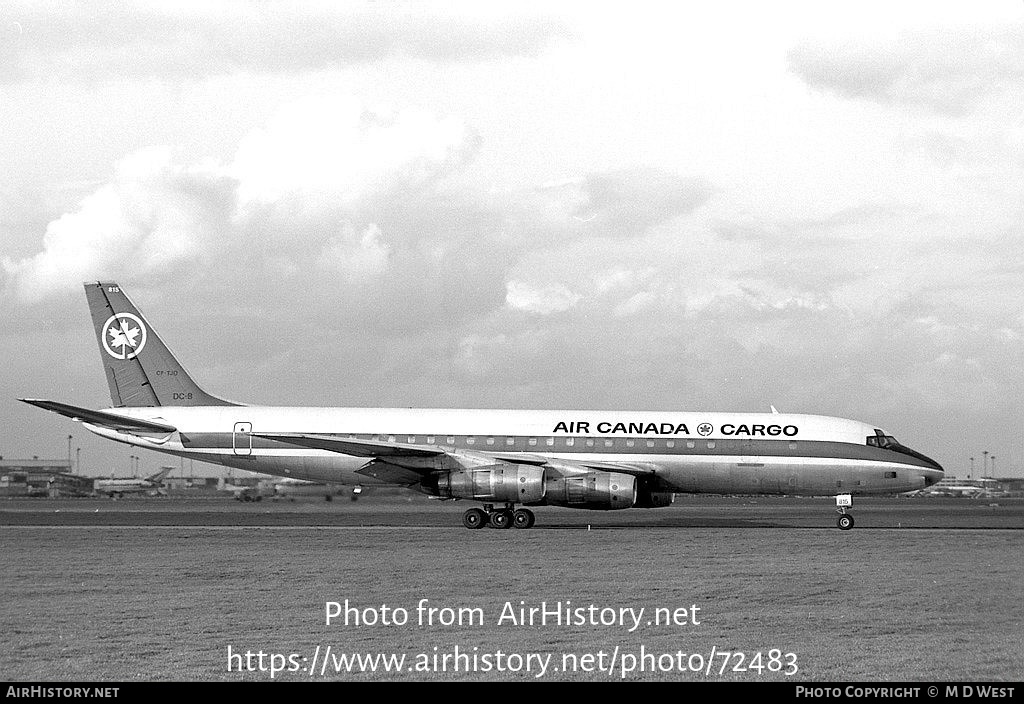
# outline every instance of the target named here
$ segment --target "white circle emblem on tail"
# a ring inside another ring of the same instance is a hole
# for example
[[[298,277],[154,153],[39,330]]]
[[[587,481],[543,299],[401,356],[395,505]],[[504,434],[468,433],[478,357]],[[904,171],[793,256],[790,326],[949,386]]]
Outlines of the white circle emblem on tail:
[[[136,315],[129,313],[120,313],[110,317],[104,324],[101,337],[103,347],[108,354],[116,359],[123,360],[135,358],[143,349],[147,340],[147,333],[145,325]]]

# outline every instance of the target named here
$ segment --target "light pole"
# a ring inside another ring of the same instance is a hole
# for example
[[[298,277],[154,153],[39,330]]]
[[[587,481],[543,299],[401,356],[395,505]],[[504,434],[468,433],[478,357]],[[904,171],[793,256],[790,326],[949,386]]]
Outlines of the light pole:
[[[79,446],[76,450],[76,459],[75,464],[76,468],[76,472],[80,472],[81,468],[80,461],[80,455],[81,449]]]
[[[988,466],[987,461],[988,455],[988,451],[983,451],[983,469],[982,478],[987,477],[987,472]]]
[[[68,455],[67,453],[69,468],[69,472],[74,474],[74,468],[72,464],[72,460],[71,447],[73,436],[68,434],[67,438],[68,442]]]
[[[968,479],[972,479],[973,478],[974,466],[974,462],[975,458],[973,456],[969,458],[970,460],[970,471]]]
[[[996,456],[992,455],[990,458],[991,463],[990,466],[990,474],[991,478],[995,478],[996,474],[995,473],[995,464]]]

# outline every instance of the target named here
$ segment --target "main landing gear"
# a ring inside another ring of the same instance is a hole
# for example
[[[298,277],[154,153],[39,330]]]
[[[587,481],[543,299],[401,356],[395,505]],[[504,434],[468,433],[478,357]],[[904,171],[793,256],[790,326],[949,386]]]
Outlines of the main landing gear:
[[[836,522],[837,527],[841,530],[851,530],[854,526],[854,517],[846,510],[852,507],[852,495],[848,494],[836,495],[836,500],[837,512],[840,514]]]
[[[535,522],[535,514],[527,508],[515,509],[514,504],[508,503],[504,508],[496,510],[492,504],[485,504],[483,509],[473,508],[466,511],[463,516],[463,523],[466,528],[477,529],[487,526],[498,529],[504,529],[512,527],[523,529],[531,528]]]

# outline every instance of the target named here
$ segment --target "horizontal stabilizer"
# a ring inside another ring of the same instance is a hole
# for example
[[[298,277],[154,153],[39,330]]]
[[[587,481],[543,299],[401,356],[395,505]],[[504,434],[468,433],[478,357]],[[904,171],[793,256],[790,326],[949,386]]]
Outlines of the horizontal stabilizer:
[[[260,437],[314,449],[319,449],[357,457],[433,457],[445,454],[443,450],[428,448],[417,445],[412,445],[346,438],[328,435],[276,433],[254,433],[253,436]]]
[[[85,422],[119,432],[134,433],[142,432],[149,433],[174,433],[177,429],[173,426],[153,421],[131,418],[108,412],[88,409],[49,400],[37,399],[18,399],[24,402],[68,417],[74,420]]]

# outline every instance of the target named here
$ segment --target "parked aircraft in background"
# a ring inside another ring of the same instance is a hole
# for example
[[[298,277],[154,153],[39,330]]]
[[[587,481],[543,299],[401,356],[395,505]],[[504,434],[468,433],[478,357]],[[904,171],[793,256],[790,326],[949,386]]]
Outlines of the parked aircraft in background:
[[[96,479],[94,483],[94,491],[98,494],[107,495],[113,498],[117,498],[130,493],[146,493],[152,495],[166,495],[166,491],[163,486],[163,481],[174,467],[162,467],[159,472],[144,478],[135,477],[129,478]]]
[[[920,491],[918,495],[929,496],[939,496],[965,498],[996,498],[1003,497],[1008,494],[995,479],[958,479],[954,477],[948,477],[932,486]]]
[[[854,519],[848,511],[852,495],[899,493],[929,487],[944,477],[939,463],[905,446],[880,428],[857,421],[825,416],[753,413],[274,407],[242,405],[211,395],[198,386],[115,282],[84,284],[112,400],[110,409],[92,410],[41,398],[22,401],[73,418],[98,435],[135,446],[260,473],[333,484],[402,486],[444,499],[468,499],[483,504],[464,513],[463,522],[467,528],[530,528],[536,520],[530,507],[553,506],[598,510],[665,507],[672,503],[675,493],[835,495],[840,529],[851,529]]]
[[[345,486],[341,484],[314,482],[306,480],[288,478],[273,481],[274,499],[288,499],[293,501],[297,498],[308,497],[318,497],[323,498],[327,501],[332,501],[334,496],[339,496],[345,493]],[[352,500],[356,500],[362,488],[355,485],[351,494]]]
[[[220,479],[217,486],[217,491],[231,494],[235,500],[247,502],[254,501],[260,501],[264,498],[264,494],[259,485],[252,486],[248,485],[236,485],[222,479]]]

